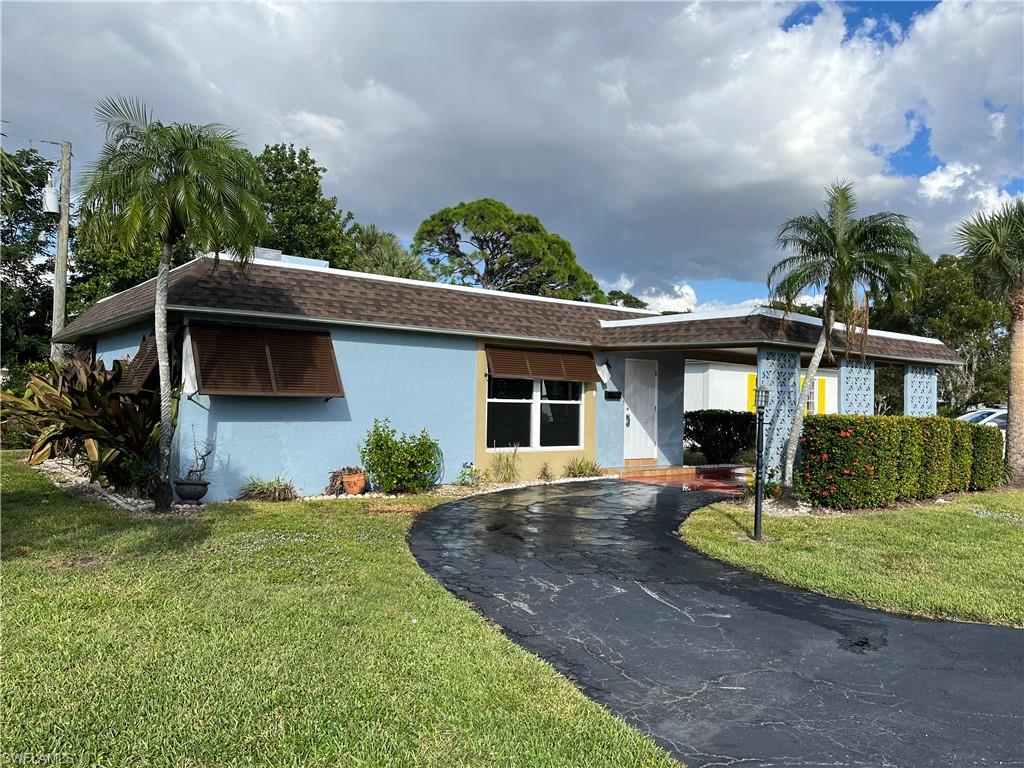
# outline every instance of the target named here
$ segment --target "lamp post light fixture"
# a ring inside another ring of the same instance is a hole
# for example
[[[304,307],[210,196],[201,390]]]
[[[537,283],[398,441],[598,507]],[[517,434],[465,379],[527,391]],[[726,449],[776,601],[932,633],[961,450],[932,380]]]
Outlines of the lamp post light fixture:
[[[767,387],[757,386],[755,391],[756,425],[756,455],[755,480],[754,540],[760,541],[762,537],[761,531],[762,525],[762,509],[764,478],[764,416],[769,398],[769,391]]]

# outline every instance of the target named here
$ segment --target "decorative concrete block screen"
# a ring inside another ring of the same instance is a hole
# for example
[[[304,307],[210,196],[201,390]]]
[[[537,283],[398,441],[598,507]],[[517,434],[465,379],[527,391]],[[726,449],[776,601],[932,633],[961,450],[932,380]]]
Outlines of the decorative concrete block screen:
[[[937,414],[937,370],[934,366],[909,364],[905,366],[904,379],[904,411],[906,415],[917,416],[927,416]]]
[[[874,361],[862,360],[858,357],[839,357],[839,412],[843,414],[855,414],[870,415],[874,413],[875,371]]]
[[[765,412],[765,467],[769,470],[774,469],[781,470],[787,441],[795,414],[799,391],[800,369],[800,353],[794,350],[767,348],[758,348],[757,385],[767,387],[769,391],[768,403]]]

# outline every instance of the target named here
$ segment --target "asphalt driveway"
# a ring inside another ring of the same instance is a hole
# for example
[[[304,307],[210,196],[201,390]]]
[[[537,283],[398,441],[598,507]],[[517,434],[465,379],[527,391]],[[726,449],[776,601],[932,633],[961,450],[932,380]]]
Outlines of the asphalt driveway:
[[[426,571],[501,627],[516,642],[552,663],[596,700],[651,736],[689,766],[1024,766],[1024,630],[901,618],[773,583],[709,559],[686,546],[673,533],[687,513],[721,497],[677,488],[607,480],[532,488],[475,497],[434,508],[415,521],[409,539],[411,550]]]

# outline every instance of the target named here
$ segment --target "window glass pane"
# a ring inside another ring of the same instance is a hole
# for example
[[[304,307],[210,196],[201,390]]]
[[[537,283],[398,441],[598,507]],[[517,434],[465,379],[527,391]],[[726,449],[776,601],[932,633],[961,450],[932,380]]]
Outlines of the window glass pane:
[[[989,423],[1001,429],[1005,430],[1007,427],[1007,423],[1008,419],[1006,414],[1002,414],[992,419]]]
[[[979,412],[969,415],[969,418],[963,419],[972,423],[978,423],[992,414],[992,411],[979,411]]]
[[[533,383],[531,380],[507,379],[489,377],[488,397],[494,399],[531,400],[533,395]]]
[[[487,423],[486,446],[490,448],[500,448],[516,446],[529,447],[531,443],[530,436],[530,417],[531,405],[527,403],[493,403],[488,403],[487,412]]]
[[[579,400],[582,394],[583,386],[581,382],[559,381],[544,380],[541,384],[542,399],[549,400]]]
[[[551,404],[545,403],[540,405],[540,446],[575,446],[579,444],[580,434],[580,416],[581,406],[573,404]]]

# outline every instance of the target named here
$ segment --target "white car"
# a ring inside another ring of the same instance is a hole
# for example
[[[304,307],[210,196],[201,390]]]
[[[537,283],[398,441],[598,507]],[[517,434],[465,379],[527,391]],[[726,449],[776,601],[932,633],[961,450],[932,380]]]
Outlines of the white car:
[[[958,419],[977,424],[993,426],[999,428],[1002,432],[1005,440],[1007,421],[1007,409],[994,407],[974,410],[957,417]]]

